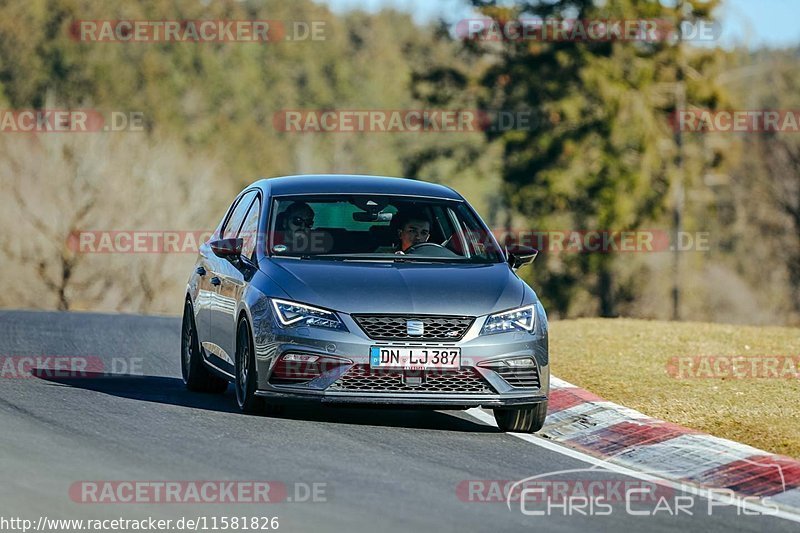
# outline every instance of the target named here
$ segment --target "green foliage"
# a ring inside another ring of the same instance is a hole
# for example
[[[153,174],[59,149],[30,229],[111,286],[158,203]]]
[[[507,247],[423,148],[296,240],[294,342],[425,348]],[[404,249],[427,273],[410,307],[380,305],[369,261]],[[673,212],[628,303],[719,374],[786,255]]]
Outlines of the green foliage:
[[[337,18],[326,7],[307,0],[252,2],[198,2],[194,0],[154,0],[138,3],[109,3],[86,0],[34,0],[0,4],[0,96],[10,108],[55,106],[94,108],[143,112],[149,133],[181,139],[190,150],[222,160],[225,174],[219,178],[243,185],[258,176],[317,171],[364,172],[400,174],[406,165],[404,156],[426,143],[412,134],[304,134],[278,132],[272,124],[275,113],[288,109],[402,109],[415,107],[409,88],[412,71],[428,58],[444,55],[432,49],[452,45],[434,39],[432,29],[416,26],[409,15],[389,10],[373,15],[356,12]],[[124,20],[229,19],[261,19],[283,21],[322,21],[326,39],[322,41],[289,41],[273,43],[137,43],[81,42],[70,36],[70,25],[79,20]]]
[[[595,229],[617,231],[635,229],[663,215],[669,204],[671,184],[679,177],[674,162],[677,150],[669,119],[675,109],[677,88],[692,68],[708,69],[716,50],[687,50],[684,44],[672,42],[598,41],[542,41],[513,39],[502,42],[468,42],[463,46],[473,54],[473,64],[488,64],[472,76],[479,87],[479,103],[486,108],[533,111],[538,118],[531,129],[488,133],[488,140],[503,145],[502,174],[507,207],[518,214],[516,223],[536,231]],[[560,19],[668,20],[678,27],[679,20],[708,19],[717,2],[686,1],[669,8],[654,0],[610,0],[601,4],[586,0],[517,2],[513,7],[502,7],[493,2],[472,2],[500,25],[511,19],[536,17]],[[591,291],[603,316],[615,316],[617,303],[629,289],[614,281],[614,264],[618,259],[612,254],[567,254],[549,259],[547,267],[532,269],[533,282],[543,287],[544,298],[558,314],[569,314],[578,284],[594,279]],[[714,107],[721,97],[717,88],[704,79],[700,83],[685,82],[687,103],[703,107]],[[454,91],[454,80],[463,88],[470,84],[462,79],[475,69],[460,70],[457,64],[448,70],[438,67],[429,71],[447,94]]]

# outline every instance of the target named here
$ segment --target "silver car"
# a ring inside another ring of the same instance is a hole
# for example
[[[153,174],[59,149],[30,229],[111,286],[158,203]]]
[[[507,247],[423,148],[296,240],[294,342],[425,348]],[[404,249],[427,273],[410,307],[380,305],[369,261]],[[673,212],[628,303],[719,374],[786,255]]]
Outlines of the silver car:
[[[191,391],[222,393],[233,381],[240,410],[257,413],[297,400],[360,405],[386,405],[440,409],[492,408],[501,430],[534,433],[545,421],[549,388],[548,327],[545,312],[534,291],[515,274],[517,268],[534,260],[537,250],[520,246],[501,247],[478,215],[459,193],[447,187],[408,179],[349,175],[314,175],[262,179],[238,194],[211,238],[202,247],[187,286],[182,327],[182,370],[184,382]]]

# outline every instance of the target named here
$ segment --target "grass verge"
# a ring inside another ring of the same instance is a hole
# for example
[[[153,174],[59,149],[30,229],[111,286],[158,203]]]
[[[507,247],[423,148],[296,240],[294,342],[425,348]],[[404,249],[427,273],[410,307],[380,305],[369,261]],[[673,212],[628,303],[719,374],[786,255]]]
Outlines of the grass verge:
[[[551,371],[554,375],[603,397],[649,415],[800,460],[800,376],[791,377],[791,370],[800,371],[800,329],[793,328],[651,321],[627,319],[579,319],[550,322]],[[747,376],[756,368],[759,377]],[[725,357],[715,361],[706,356]]]

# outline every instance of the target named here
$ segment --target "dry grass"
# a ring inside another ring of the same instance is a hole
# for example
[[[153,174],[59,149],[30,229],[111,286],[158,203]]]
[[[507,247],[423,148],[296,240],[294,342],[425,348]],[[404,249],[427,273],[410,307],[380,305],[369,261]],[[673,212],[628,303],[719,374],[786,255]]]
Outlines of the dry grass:
[[[180,314],[187,277],[197,253],[87,253],[69,245],[70,235],[83,231],[113,232],[203,232],[214,228],[238,188],[224,179],[224,171],[215,159],[205,154],[192,154],[178,143],[136,132],[67,135],[9,136],[0,137],[0,223],[11,230],[0,234],[0,261],[10,282],[0,294],[0,307]]]
[[[625,319],[577,319],[551,322],[551,353],[553,374],[614,402],[620,403],[649,415],[777,453],[800,458],[800,378],[674,378],[667,371],[670,358],[690,356],[800,356],[800,329],[794,328],[745,326],[699,323],[679,323]]]

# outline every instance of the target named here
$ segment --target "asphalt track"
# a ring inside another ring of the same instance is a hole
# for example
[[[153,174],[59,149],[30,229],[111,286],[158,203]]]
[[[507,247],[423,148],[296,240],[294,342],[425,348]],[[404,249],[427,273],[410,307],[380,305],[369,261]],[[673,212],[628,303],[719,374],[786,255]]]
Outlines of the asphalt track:
[[[48,375],[24,378],[6,373],[0,381],[0,513],[1,517],[85,519],[90,518],[159,518],[239,516],[279,517],[279,531],[643,531],[798,531],[797,523],[770,516],[747,516],[735,507],[715,507],[709,515],[705,500],[698,499],[692,516],[659,511],[653,516],[630,516],[621,502],[607,516],[584,516],[558,508],[544,516],[528,516],[515,504],[462,501],[456,491],[467,480],[516,480],[555,471],[589,469],[584,461],[500,432],[464,412],[339,408],[296,406],[275,417],[242,415],[236,411],[231,387],[222,397],[186,392],[179,377],[179,318],[100,314],[5,311],[0,312],[0,357],[39,356],[85,356],[101,358],[106,364],[139,362],[142,376],[65,379]],[[256,504],[92,504],[73,501],[68,489],[80,480],[266,480],[286,483],[291,498],[295,484],[324,483],[324,501]],[[562,479],[628,479],[618,474],[581,472]]]

